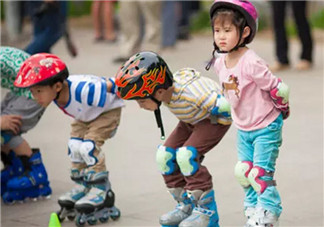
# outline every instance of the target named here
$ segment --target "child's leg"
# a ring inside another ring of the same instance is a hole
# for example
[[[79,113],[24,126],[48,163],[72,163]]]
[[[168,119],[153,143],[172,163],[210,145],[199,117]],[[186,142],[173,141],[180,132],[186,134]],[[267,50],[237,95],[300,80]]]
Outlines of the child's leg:
[[[162,147],[160,145],[156,154],[156,160],[160,171],[163,177],[169,192],[178,203],[175,209],[161,216],[159,221],[162,226],[176,226],[183,220],[188,217],[191,213],[193,208],[193,204],[188,197],[187,193],[184,189],[186,182],[175,160],[176,158],[176,148],[181,147],[189,137],[192,132],[192,127],[185,123],[180,121],[176,127],[172,132]]]
[[[253,161],[254,147],[250,138],[249,133],[241,130],[238,130],[237,135],[237,140],[238,158],[239,162],[236,164],[235,169],[235,175],[237,179],[244,189],[245,195],[244,202],[245,214],[248,219],[251,215],[249,211],[256,206],[257,202],[257,194],[251,186],[249,181],[248,180],[248,174],[251,169],[253,165]]]
[[[77,218],[78,223],[81,224],[85,222],[94,223],[97,218],[102,222],[108,221],[108,217],[115,219],[120,216],[120,212],[114,205],[115,196],[110,184],[108,172],[106,169],[104,152],[100,148],[103,144],[105,140],[114,136],[119,125],[121,113],[121,108],[117,108],[105,113],[104,113],[94,120],[86,124],[87,126],[87,130],[79,148],[79,152],[87,167],[84,171],[84,176],[83,178],[85,183],[91,190],[82,198],[75,203],[75,209],[81,214]]]
[[[278,192],[275,186],[275,180],[274,182],[273,177],[275,170],[276,160],[278,156],[279,150],[282,140],[282,126],[283,122],[281,114],[277,119],[265,128],[260,130],[255,131],[254,135],[255,137],[254,143],[255,145],[254,159],[253,167],[249,175],[249,180],[251,184],[255,191],[259,194],[258,199],[257,207],[262,208],[260,215],[256,215],[268,219],[264,215],[268,216],[265,211],[270,211],[277,219],[280,215],[282,211],[281,200]],[[258,220],[263,224],[262,219]]]
[[[182,173],[185,177],[187,184],[185,188],[187,190],[189,197],[195,205],[195,207],[191,215],[186,219],[180,223],[179,227],[198,227],[213,226],[217,227],[219,219],[217,209],[212,182],[212,177],[205,166],[201,165],[204,155],[219,143],[231,125],[212,124],[208,118],[194,125],[193,132],[183,146],[177,149],[176,160]]]

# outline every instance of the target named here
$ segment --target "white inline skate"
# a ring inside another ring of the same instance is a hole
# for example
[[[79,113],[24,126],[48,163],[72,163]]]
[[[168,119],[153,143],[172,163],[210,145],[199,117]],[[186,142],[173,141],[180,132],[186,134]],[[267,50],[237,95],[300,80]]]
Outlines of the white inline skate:
[[[247,225],[249,227],[275,227],[279,226],[279,224],[278,217],[273,213],[261,207],[257,207],[253,216],[248,220]]]
[[[75,219],[76,215],[76,211],[74,207],[75,203],[86,195],[90,189],[91,188],[87,187],[83,180],[83,175],[76,169],[72,169],[71,172],[71,179],[77,184],[70,191],[59,197],[59,198],[58,202],[61,208],[57,213],[60,222],[65,221],[63,220],[67,217],[71,222]]]
[[[192,200],[195,205],[195,207],[191,215],[179,224],[179,227],[219,227],[219,219],[218,215],[217,208],[214,196],[214,190],[209,190],[204,192],[201,190],[195,190],[191,191],[188,191],[189,198]]]
[[[192,201],[188,198],[187,193],[183,188],[172,188],[168,190],[173,197],[178,203],[178,204],[175,209],[161,216],[159,221],[162,227],[178,227],[179,223],[188,217],[191,213],[193,209],[193,205]]]
[[[110,184],[108,178],[108,171],[100,172],[90,171],[85,175],[84,180],[90,189],[88,193],[81,199],[76,202],[74,206],[77,212],[77,214],[75,222],[78,227],[84,226],[87,222],[90,225],[95,225],[98,220],[103,223],[107,222],[109,218],[115,220],[120,217],[120,210],[114,206],[115,198],[114,192],[111,189]]]

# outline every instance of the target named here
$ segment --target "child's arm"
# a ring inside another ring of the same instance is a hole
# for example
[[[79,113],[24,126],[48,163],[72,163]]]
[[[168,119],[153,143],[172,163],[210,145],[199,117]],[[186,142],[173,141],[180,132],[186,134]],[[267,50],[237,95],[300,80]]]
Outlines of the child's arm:
[[[276,108],[277,108],[283,112],[284,118],[287,118],[289,114],[289,87],[284,83],[283,83],[281,79],[273,75],[267,66],[263,61],[258,61],[254,63],[254,65],[250,68],[252,68],[252,72],[251,74],[252,78],[257,85],[261,89],[269,92],[270,96],[271,97]]]
[[[219,94],[215,91],[212,92],[204,95],[198,99],[196,103],[197,107],[208,112],[208,114],[209,112],[211,117],[215,117],[217,118],[216,122],[222,124],[227,125],[231,124],[232,120],[231,119],[231,109],[230,105],[223,95]]]
[[[116,94],[117,88],[117,86],[115,84],[115,78],[111,77],[112,78],[107,79],[106,83],[107,85],[107,92],[114,94]]]

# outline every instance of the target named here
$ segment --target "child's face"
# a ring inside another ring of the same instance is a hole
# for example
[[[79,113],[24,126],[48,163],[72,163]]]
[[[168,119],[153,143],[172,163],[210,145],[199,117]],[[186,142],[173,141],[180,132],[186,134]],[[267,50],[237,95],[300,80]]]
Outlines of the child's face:
[[[141,108],[145,109],[146,110],[153,111],[157,109],[158,108],[157,103],[155,103],[152,99],[148,98],[146,99],[142,99],[136,100],[138,104],[140,107]]]
[[[229,51],[233,49],[237,44],[239,40],[239,34],[237,29],[234,24],[229,21],[220,22],[219,20],[215,20],[214,25],[214,40],[216,44],[221,51]]]
[[[58,91],[57,92],[56,86],[40,86],[37,85],[32,87],[31,86],[30,90],[33,96],[36,100],[41,106],[46,107],[55,99]]]

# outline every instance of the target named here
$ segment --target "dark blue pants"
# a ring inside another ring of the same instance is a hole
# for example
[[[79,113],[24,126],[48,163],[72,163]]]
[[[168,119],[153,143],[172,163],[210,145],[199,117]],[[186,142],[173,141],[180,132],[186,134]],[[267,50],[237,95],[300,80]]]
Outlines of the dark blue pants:
[[[25,51],[30,54],[34,54],[44,52],[49,53],[52,46],[61,38],[65,31],[65,27],[67,8],[67,1],[60,1],[56,2],[56,6],[51,5],[47,9],[42,6],[43,2],[37,1],[28,2],[29,11],[32,21],[34,30],[33,35],[33,39],[30,44],[26,47]]]

